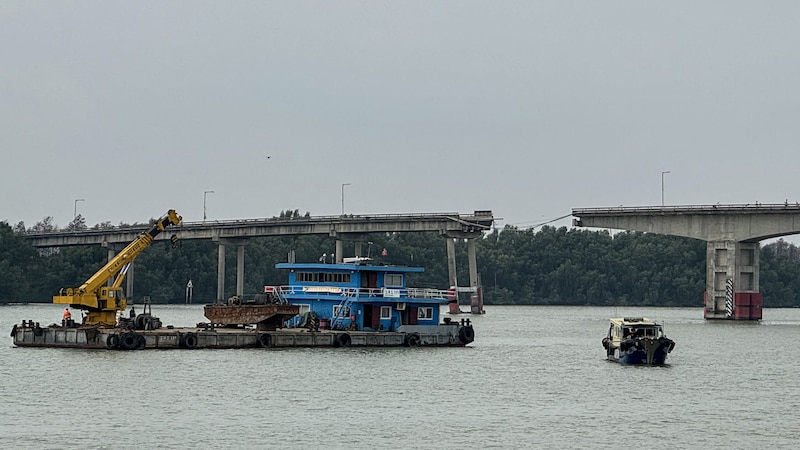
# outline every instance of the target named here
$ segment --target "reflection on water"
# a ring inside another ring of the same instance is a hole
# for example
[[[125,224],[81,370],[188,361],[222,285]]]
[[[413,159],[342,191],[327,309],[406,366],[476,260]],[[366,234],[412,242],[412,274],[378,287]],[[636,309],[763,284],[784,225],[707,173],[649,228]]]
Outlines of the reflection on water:
[[[699,309],[669,308],[487,307],[487,314],[474,317],[477,341],[465,348],[166,350],[119,352],[99,350],[13,348],[9,334],[12,325],[26,318],[49,324],[61,319],[59,305],[15,305],[0,307],[0,399],[0,448],[25,447],[50,448],[322,448],[615,448],[634,437],[655,438],[664,448],[793,448],[798,431],[800,398],[796,361],[800,360],[800,350],[794,342],[800,328],[800,310],[765,310],[762,324],[705,322]],[[664,323],[666,334],[677,342],[667,367],[626,367],[605,361],[601,342],[611,316],[646,316]],[[166,324],[185,326],[204,321],[201,305],[156,305],[153,312]]]

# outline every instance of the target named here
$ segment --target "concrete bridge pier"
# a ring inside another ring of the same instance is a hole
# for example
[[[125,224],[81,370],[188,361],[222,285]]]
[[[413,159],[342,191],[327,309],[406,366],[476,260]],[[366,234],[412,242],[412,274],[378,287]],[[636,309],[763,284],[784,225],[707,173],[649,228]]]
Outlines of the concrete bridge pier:
[[[740,242],[728,240],[707,241],[707,267],[704,318],[711,319],[760,320],[762,316],[763,295],[759,291],[759,242]]]
[[[456,301],[459,296],[459,288],[457,278],[457,272],[455,250],[455,239],[466,239],[467,243],[468,263],[468,267],[470,282],[468,291],[470,295],[470,313],[479,314],[484,314],[482,294],[479,284],[479,278],[477,269],[476,246],[475,239],[481,236],[481,233],[455,233],[451,232],[446,234],[448,269],[449,280],[451,288],[455,289]],[[461,312],[457,303],[450,303],[450,313],[457,313]]]
[[[447,237],[446,240],[448,271],[449,286],[453,290],[456,301],[449,304],[449,312],[452,314],[460,313],[458,299],[459,296],[458,291],[457,272],[455,250],[455,243],[454,238]]]
[[[677,236],[702,240],[707,243],[706,266],[706,288],[704,292],[704,318],[709,319],[738,320],[762,320],[763,295],[759,291],[760,241],[787,235],[800,234],[800,203],[791,204],[787,201],[781,204],[705,205],[639,207],[585,208],[573,209],[574,222],[576,226],[617,229]]]
[[[468,258],[470,281],[470,286],[473,290],[470,294],[470,312],[474,314],[484,314],[483,305],[482,292],[479,283],[479,279],[477,269],[476,246],[475,239],[468,239],[467,242]]]
[[[353,242],[354,244],[354,252],[353,256],[361,256],[362,244],[367,238],[365,233],[355,233],[331,232],[329,236],[335,237],[335,263],[342,263],[345,256],[344,241]]]
[[[218,246],[217,289],[217,301],[223,303],[226,301],[225,296],[225,277],[226,265],[225,258],[226,245],[237,245],[237,264],[236,287],[236,295],[242,298],[244,287],[244,246],[248,244],[248,239],[215,238]]]

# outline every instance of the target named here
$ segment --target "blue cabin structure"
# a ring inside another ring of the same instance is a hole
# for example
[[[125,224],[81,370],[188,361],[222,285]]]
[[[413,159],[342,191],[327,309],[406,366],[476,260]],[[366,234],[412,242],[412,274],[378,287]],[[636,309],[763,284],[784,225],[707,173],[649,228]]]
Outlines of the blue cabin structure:
[[[356,330],[361,331],[410,332],[438,326],[441,318],[440,307],[455,298],[454,291],[447,290],[408,287],[408,274],[424,272],[422,267],[375,265],[367,257],[347,258],[341,263],[277,263],[275,268],[288,270],[288,285],[279,287],[265,287],[266,291],[275,293],[282,301],[300,306],[300,316],[289,322],[289,326],[300,326],[302,320],[310,312],[321,328]],[[449,317],[444,321],[450,323]]]

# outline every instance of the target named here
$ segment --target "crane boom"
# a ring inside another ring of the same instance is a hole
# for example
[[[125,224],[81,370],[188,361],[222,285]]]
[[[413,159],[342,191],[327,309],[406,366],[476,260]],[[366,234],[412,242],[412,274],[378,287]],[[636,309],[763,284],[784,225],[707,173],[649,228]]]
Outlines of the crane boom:
[[[69,304],[71,307],[88,311],[84,325],[116,326],[116,311],[124,310],[127,306],[122,290],[121,285],[130,263],[146,248],[151,244],[155,237],[171,225],[178,225],[182,219],[174,210],[169,210],[166,214],[156,221],[148,231],[142,233],[109,261],[78,288],[61,289],[59,295],[53,296],[53,303],[60,304]],[[108,280],[114,279],[112,286],[107,286]]]

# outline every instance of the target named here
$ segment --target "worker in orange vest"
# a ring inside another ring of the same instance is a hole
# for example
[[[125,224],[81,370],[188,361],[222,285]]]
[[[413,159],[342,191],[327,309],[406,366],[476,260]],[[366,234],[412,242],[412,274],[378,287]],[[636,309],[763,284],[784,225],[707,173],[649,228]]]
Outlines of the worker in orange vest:
[[[69,321],[71,320],[71,314],[68,307],[64,310],[62,317],[62,326],[67,326]]]

